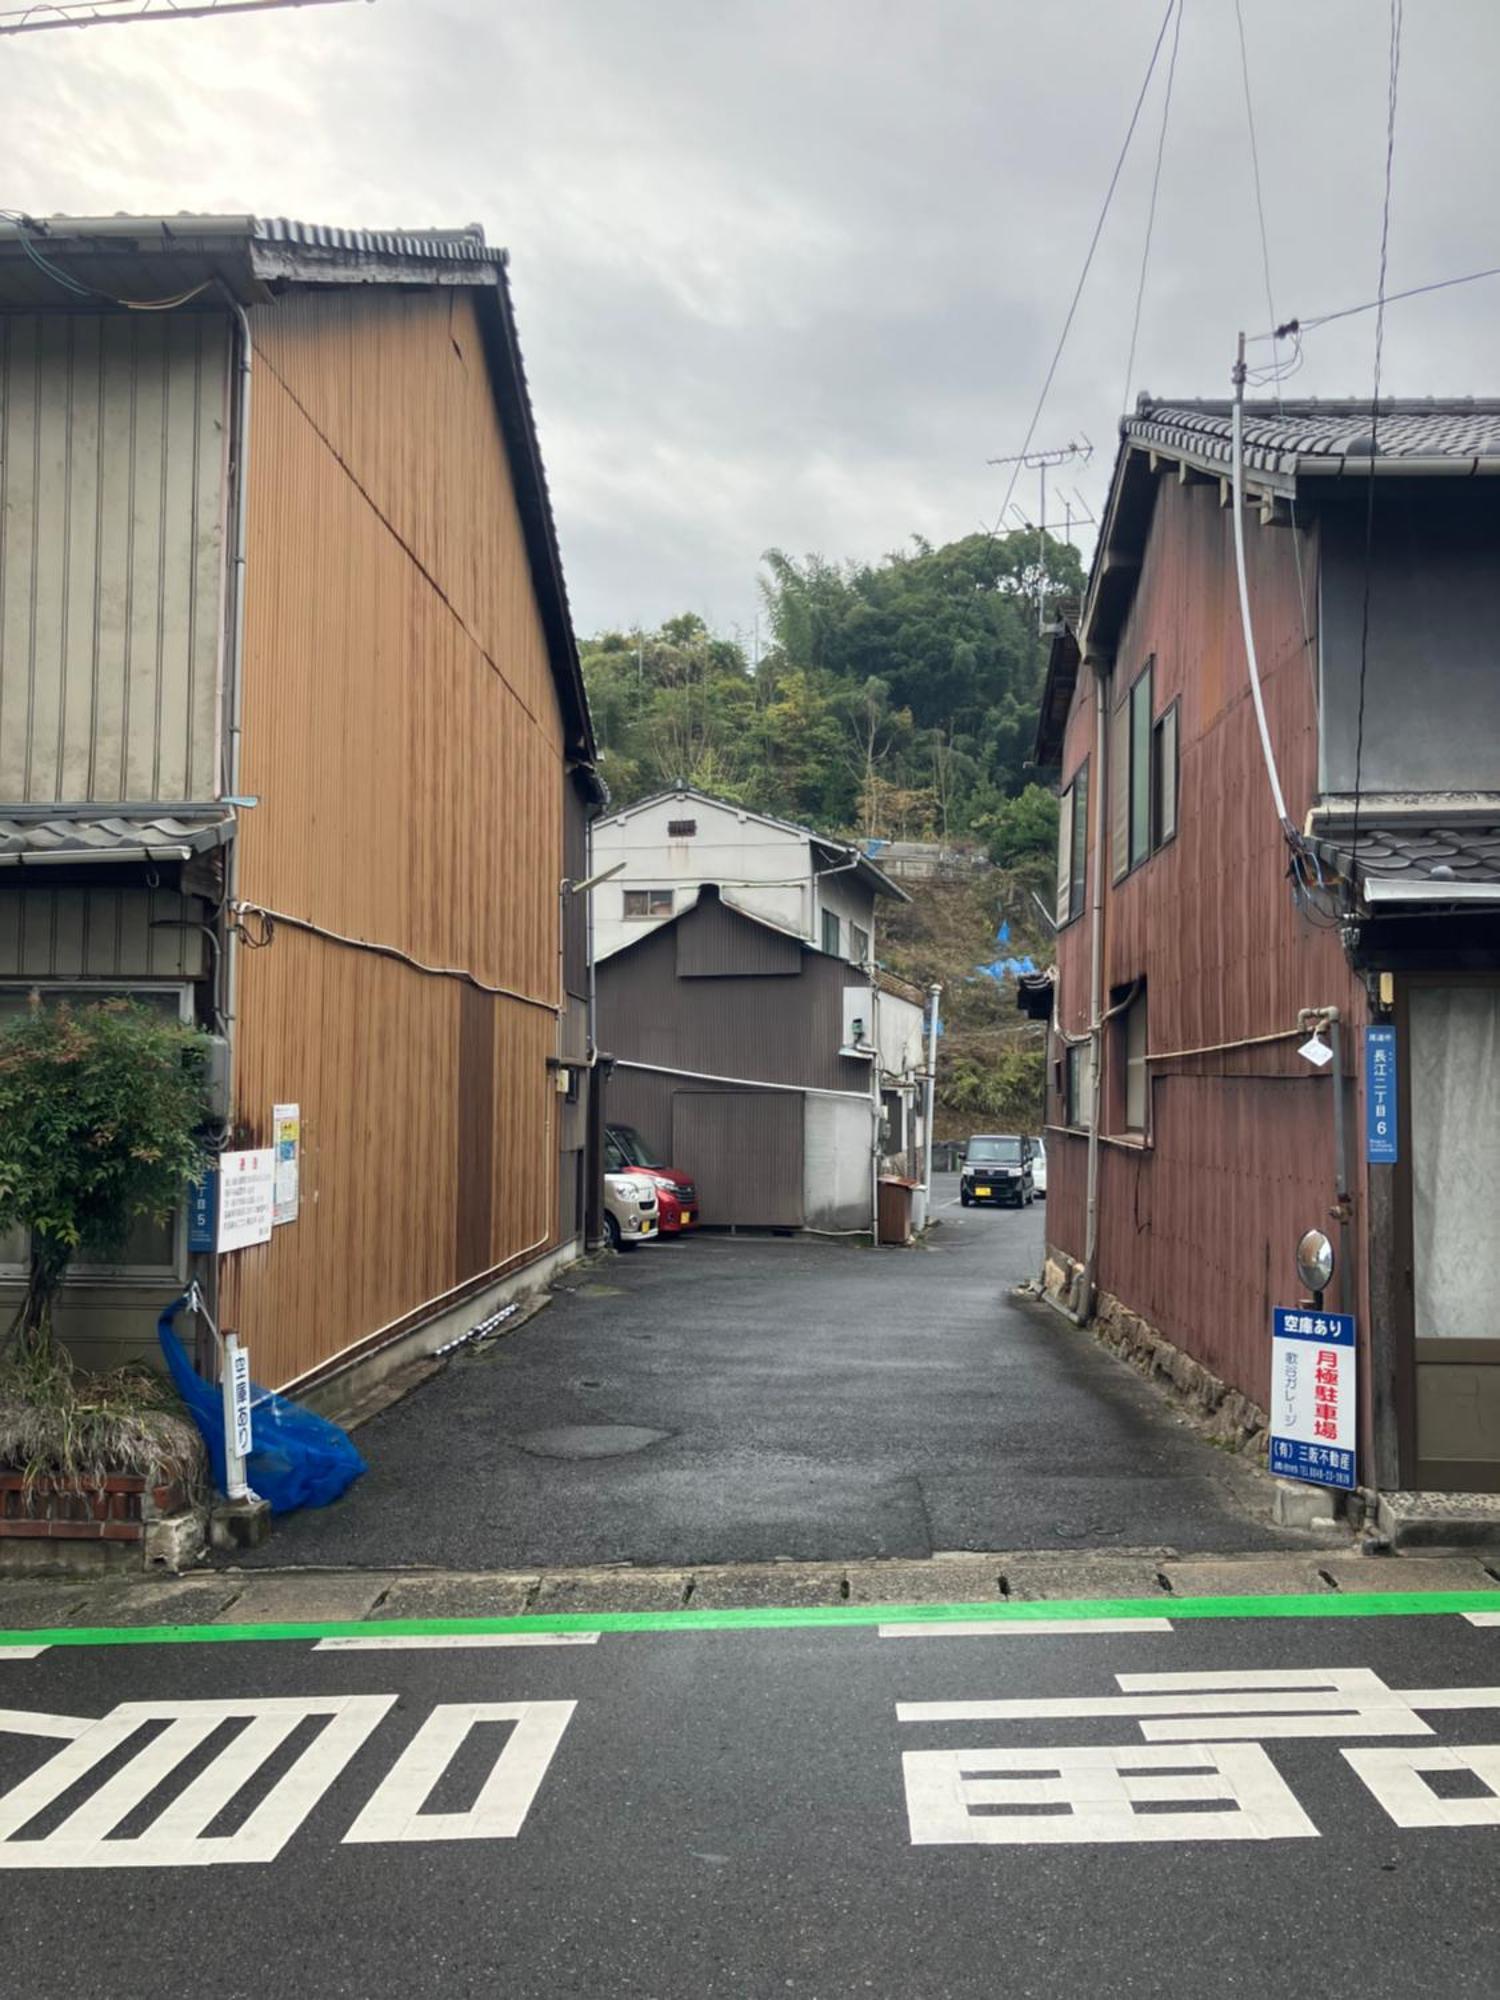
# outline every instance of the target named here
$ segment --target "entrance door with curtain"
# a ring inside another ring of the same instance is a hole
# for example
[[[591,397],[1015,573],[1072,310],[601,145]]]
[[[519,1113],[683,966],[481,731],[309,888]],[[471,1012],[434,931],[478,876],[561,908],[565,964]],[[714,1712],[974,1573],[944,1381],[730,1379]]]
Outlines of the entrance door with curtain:
[[[1412,1330],[1414,1335],[1416,1483],[1425,1490],[1500,1492],[1500,983],[1412,981],[1406,995],[1410,1168]]]

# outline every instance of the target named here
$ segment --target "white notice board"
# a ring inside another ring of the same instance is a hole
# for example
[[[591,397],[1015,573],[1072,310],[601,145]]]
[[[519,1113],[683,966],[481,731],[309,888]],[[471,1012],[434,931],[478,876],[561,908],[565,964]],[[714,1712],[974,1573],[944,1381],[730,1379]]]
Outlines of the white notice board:
[[[272,1234],[275,1172],[275,1148],[221,1154],[219,1164],[218,1251],[223,1253],[269,1241]]]

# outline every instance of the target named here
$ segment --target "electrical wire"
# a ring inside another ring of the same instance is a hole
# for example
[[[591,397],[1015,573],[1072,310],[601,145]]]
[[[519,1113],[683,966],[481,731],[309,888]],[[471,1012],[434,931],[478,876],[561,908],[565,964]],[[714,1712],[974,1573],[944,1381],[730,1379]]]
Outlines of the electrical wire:
[[[38,225],[34,219],[17,210],[0,209],[0,219],[11,221],[23,252],[37,269],[62,288],[79,297],[104,302],[137,311],[163,311],[176,309],[208,290],[213,281],[206,280],[176,295],[150,300],[133,299],[116,295],[80,281],[41,252],[30,231],[40,226],[45,235],[45,225]]]
[[[1377,457],[1384,328],[1384,298],[1388,261],[1389,233],[1403,19],[1403,0],[1390,0],[1390,29],[1385,160],[1371,401],[1370,472],[1367,481],[1365,537],[1350,873],[1351,883],[1357,884],[1369,636],[1372,587],[1376,480],[1373,461]]]
[[[994,526],[990,531],[992,538],[997,536],[1014,494],[1023,460],[1030,448],[1067,341],[1160,54],[1178,0],[1167,0],[1153,49],[1106,192],[1047,372]]]
[[[1185,0],[1178,0],[1153,175],[1146,230],[1133,317],[1124,387],[1120,404],[1121,412],[1128,412],[1149,258],[1154,229],[1165,144],[1167,135]]]
[[[1273,294],[1269,245],[1242,2],[1234,0],[1242,79],[1268,318],[1273,326],[1277,323]],[[1301,547],[1301,531],[1296,516],[1295,489],[1289,499],[1290,524],[1304,656],[1315,718],[1319,713],[1319,695]],[[1279,415],[1285,416],[1281,384],[1302,365],[1301,338],[1297,339],[1290,364],[1267,371],[1256,386],[1270,385],[1274,391]]]

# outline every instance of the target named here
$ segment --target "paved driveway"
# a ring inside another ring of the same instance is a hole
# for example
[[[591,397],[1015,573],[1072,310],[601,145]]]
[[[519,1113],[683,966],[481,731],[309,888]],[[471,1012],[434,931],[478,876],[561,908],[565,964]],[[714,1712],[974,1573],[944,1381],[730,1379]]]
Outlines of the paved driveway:
[[[709,1237],[648,1245],[570,1274],[552,1306],[484,1352],[471,1352],[358,1432],[371,1471],[337,1507],[284,1520],[259,1559],[273,1563],[512,1567],[927,1556],[937,1551],[1159,1547],[1243,1550],[1286,1542],[1244,1505],[1249,1470],[1200,1441],[1136,1375],[1047,1308],[1013,1303],[1012,1286],[1039,1268],[1044,1211],[960,1210],[950,1176],[935,1191],[940,1224],[924,1249],[877,1251],[819,1239]]]

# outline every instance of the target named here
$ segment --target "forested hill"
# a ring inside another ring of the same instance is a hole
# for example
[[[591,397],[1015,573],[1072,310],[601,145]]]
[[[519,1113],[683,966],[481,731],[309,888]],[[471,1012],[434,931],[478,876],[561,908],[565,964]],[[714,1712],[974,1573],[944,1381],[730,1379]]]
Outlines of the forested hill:
[[[622,805],[679,782],[832,833],[891,839],[973,838],[1005,863],[1051,846],[1055,807],[1025,773],[1045,665],[1045,644],[1037,632],[1037,535],[1021,531],[995,537],[980,533],[938,548],[920,542],[871,566],[767,554],[760,656],[743,639],[713,634],[695,614],[669,620],[654,632],[610,632],[582,645],[582,656],[607,782]],[[1076,552],[1047,538],[1048,601],[1077,597],[1083,580]]]

